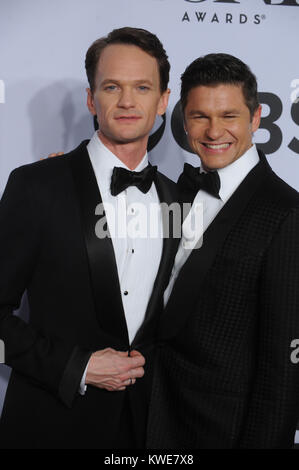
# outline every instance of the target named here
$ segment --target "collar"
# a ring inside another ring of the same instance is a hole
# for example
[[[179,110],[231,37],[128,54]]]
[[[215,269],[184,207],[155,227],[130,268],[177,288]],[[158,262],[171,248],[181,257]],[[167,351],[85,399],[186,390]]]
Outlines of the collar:
[[[87,148],[92,165],[99,185],[101,189],[102,194],[110,192],[110,187],[112,174],[114,167],[121,167],[131,171],[119,158],[106,147],[100,139],[97,132],[95,132],[88,144]],[[146,153],[143,158],[134,171],[140,171],[144,169],[148,164],[148,154]]]
[[[229,199],[234,192],[254,166],[259,163],[259,157],[258,152],[255,145],[252,145],[244,154],[235,161],[229,165],[223,168],[217,170],[220,178],[221,185],[219,195],[222,201],[225,202]],[[201,166],[200,172],[204,172]]]

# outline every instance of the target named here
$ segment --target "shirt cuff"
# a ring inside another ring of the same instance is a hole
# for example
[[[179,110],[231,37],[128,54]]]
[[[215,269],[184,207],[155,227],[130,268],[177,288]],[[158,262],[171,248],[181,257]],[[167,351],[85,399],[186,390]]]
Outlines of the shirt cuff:
[[[84,395],[86,391],[87,387],[87,385],[85,383],[86,375],[88,367],[88,362],[83,375],[80,383],[79,392],[80,395]]]

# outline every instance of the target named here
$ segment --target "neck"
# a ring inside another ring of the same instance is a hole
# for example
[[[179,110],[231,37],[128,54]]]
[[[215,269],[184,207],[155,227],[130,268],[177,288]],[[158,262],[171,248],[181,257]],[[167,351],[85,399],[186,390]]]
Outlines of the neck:
[[[104,145],[131,170],[134,170],[139,164],[142,160],[147,150],[147,145],[148,139],[147,135],[142,141],[131,142],[127,143],[117,143],[113,142],[107,138],[104,134],[98,131],[98,136]]]

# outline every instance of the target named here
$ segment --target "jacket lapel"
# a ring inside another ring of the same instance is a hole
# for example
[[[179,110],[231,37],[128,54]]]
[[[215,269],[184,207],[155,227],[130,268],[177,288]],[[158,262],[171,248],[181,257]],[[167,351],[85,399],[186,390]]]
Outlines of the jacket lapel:
[[[155,183],[162,210],[163,237],[163,246],[160,264],[146,312],[144,321],[137,333],[131,346],[136,348],[147,341],[151,340],[157,321],[157,316],[163,307],[162,300],[164,291],[167,285],[173,264],[180,238],[173,238],[178,233],[174,231],[175,224],[169,216],[168,206],[175,202],[178,203],[178,198],[176,190],[172,188],[170,184],[166,182],[165,177],[158,172],[155,178]],[[180,220],[175,222],[180,225],[181,211],[178,204],[176,216]]]
[[[70,153],[70,164],[81,214],[82,226],[85,239],[86,249],[90,271],[90,278],[92,287],[97,318],[101,328],[107,333],[119,339],[126,347],[128,344],[128,335],[124,312],[120,292],[120,288],[117,269],[113,245],[110,237],[100,238],[96,236],[95,229],[96,225],[99,221],[99,216],[95,214],[95,209],[102,201],[101,196],[86,146],[89,141],[83,141],[77,149]],[[104,213],[101,217],[105,217]]]
[[[268,174],[272,171],[264,155],[259,151],[260,161],[250,172],[225,205],[205,232],[202,247],[193,251],[182,268],[175,283],[170,297],[161,320],[160,331],[160,335],[162,339],[167,339],[174,336],[182,327],[189,315],[193,310],[198,297],[200,286],[225,240],[227,236],[232,229],[243,212],[250,199],[262,184]]]

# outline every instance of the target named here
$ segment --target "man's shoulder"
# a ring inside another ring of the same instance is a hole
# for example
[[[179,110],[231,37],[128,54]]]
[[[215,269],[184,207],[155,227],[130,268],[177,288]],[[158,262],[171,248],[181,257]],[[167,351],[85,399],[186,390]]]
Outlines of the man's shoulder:
[[[264,153],[260,150],[258,150],[260,161],[256,168],[259,170],[259,174],[262,175],[261,181],[262,181],[258,195],[263,199],[270,202],[277,205],[277,207],[285,208],[298,207],[299,205],[299,193],[285,181],[274,172]]]
[[[289,185],[289,184],[280,177],[272,170],[266,186],[266,191],[271,199],[284,209],[299,208],[299,194],[297,190]]]
[[[24,179],[29,182],[37,181],[42,182],[51,180],[52,178],[63,177],[65,173],[69,168],[69,164],[70,160],[85,151],[88,141],[83,141],[79,146],[72,150],[67,153],[60,156],[45,158],[39,161],[23,165],[13,170],[11,174],[12,177],[20,179]]]
[[[165,190],[171,195],[170,198],[174,201],[178,201],[179,199],[178,192],[178,188],[176,183],[164,174],[158,171],[157,172],[157,177],[158,181],[156,179],[156,185],[159,181],[160,188],[162,186],[167,189]]]
[[[162,173],[159,171],[157,171],[157,174],[160,179],[166,184],[175,189],[177,185],[173,180],[168,177],[163,173]]]

